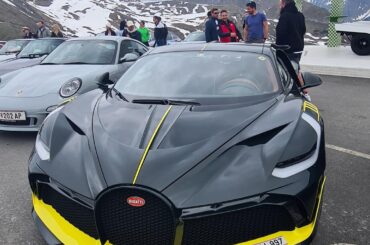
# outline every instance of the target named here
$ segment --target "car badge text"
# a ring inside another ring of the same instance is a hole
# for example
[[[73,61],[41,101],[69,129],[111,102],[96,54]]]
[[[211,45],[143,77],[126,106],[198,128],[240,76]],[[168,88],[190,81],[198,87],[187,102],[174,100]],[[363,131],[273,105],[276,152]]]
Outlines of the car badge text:
[[[145,204],[145,200],[143,198],[135,196],[131,196],[133,197],[128,197],[127,200],[127,204],[128,204],[133,207],[143,207]]]

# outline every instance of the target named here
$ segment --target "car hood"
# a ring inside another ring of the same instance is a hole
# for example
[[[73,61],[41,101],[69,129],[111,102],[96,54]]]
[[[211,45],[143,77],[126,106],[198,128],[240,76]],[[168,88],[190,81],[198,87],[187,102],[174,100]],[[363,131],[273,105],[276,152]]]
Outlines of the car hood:
[[[0,62],[1,62],[11,59],[15,58],[17,56],[14,54],[11,54],[7,55],[0,55]]]
[[[2,75],[19,69],[36,65],[40,64],[43,59],[43,57],[39,57],[41,58],[32,58],[34,59],[28,58],[16,58],[7,60],[1,63],[0,64],[0,75]]]
[[[215,107],[209,106],[183,106],[147,105],[128,103],[106,95],[101,96],[98,91],[93,91],[78,98],[55,115],[55,122],[47,124],[43,130],[52,129],[51,142],[46,142],[50,147],[51,161],[39,164],[43,171],[64,186],[91,199],[96,199],[105,189],[119,185],[135,185],[147,187],[163,194],[177,207],[182,208],[199,206],[250,197],[288,186],[295,182],[307,179],[309,175],[306,171],[285,179],[273,177],[272,172],[283,155],[299,121],[301,112],[302,100],[298,98],[287,101],[278,98],[274,98],[253,104]],[[304,136],[307,142],[312,139]]]
[[[0,96],[8,96],[17,95],[19,97],[32,97],[43,96],[52,93],[57,94],[62,85],[69,80],[77,77],[83,80],[82,81],[95,78],[95,76],[107,70],[107,66],[83,65],[39,65],[21,70],[15,74],[10,72],[8,76],[4,75],[0,84]],[[22,90],[22,93],[17,92]]]

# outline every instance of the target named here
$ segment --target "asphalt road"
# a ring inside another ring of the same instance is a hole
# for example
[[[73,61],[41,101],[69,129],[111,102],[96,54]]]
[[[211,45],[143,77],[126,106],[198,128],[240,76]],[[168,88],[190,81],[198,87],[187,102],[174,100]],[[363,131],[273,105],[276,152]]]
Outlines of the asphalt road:
[[[327,182],[322,213],[318,232],[313,244],[321,245],[338,244],[342,243],[364,245],[370,244],[370,179],[370,160],[365,158],[335,150],[327,149]],[[44,243],[33,223],[31,216],[31,195],[27,178],[27,160],[32,149],[36,134],[29,133],[10,133],[0,132],[0,244],[44,244]],[[363,79],[328,77],[323,77],[324,83],[321,87],[312,89],[311,93],[314,103],[318,105],[326,123],[326,139],[328,144],[337,146],[367,154],[370,154],[370,79]]]

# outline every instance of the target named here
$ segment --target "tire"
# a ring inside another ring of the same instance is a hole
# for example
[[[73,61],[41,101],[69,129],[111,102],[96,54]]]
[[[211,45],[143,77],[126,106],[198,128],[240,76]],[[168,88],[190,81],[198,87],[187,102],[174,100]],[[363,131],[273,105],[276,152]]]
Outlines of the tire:
[[[368,34],[357,34],[352,36],[351,47],[354,53],[355,53],[358,55],[364,56],[365,55],[370,55],[370,35]]]

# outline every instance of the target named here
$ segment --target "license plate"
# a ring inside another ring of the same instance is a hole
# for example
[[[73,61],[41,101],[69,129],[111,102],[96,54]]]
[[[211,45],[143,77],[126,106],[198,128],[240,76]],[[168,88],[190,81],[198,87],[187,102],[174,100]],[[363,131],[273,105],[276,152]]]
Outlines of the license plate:
[[[26,114],[25,112],[21,112],[5,111],[0,111],[0,120],[3,121],[26,121]]]
[[[279,237],[272,239],[261,243],[255,244],[258,245],[286,245],[288,244],[284,238],[285,237]]]

